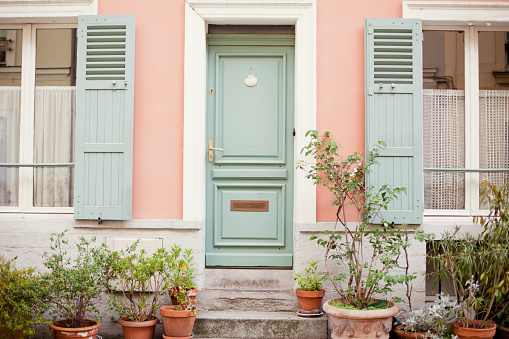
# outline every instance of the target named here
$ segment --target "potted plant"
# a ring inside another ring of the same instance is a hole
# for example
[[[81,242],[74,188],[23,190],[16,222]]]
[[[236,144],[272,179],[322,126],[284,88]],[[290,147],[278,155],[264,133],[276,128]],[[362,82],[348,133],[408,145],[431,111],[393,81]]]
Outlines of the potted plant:
[[[425,339],[452,338],[451,325],[459,317],[460,308],[456,301],[451,300],[449,296],[442,293],[438,297],[432,306],[426,306],[411,312],[405,323],[396,327],[394,331],[399,338],[404,339]]]
[[[343,159],[338,154],[339,145],[327,131],[322,137],[315,129],[305,133],[310,139],[309,144],[302,149],[306,156],[312,156],[315,162],[309,165],[301,161],[298,165],[314,183],[326,187],[334,196],[333,205],[337,206],[336,221],[332,230],[323,231],[323,237],[313,236],[317,243],[325,248],[325,265],[328,277],[334,289],[340,295],[339,299],[329,300],[323,305],[323,309],[329,316],[332,338],[339,338],[343,335],[366,338],[388,338],[392,323],[392,318],[399,310],[395,303],[402,299],[393,296],[393,289],[396,284],[409,282],[417,276],[408,272],[408,262],[403,274],[399,274],[394,270],[400,268],[398,261],[407,259],[405,252],[409,244],[405,225],[397,225],[384,221],[381,211],[385,210],[390,202],[396,199],[405,189],[392,187],[386,184],[378,189],[366,185],[365,176],[376,163],[378,154],[387,144],[381,140],[365,157],[356,152]],[[330,260],[336,261],[340,265],[339,272],[334,273],[330,266]],[[423,240],[422,233],[419,240]]]
[[[480,235],[476,236],[461,232],[458,226],[451,232],[445,232],[439,240],[430,242],[432,249],[428,256],[435,264],[434,283],[451,277],[457,299],[462,309],[462,313],[457,323],[453,324],[453,333],[462,338],[473,336],[491,337],[495,336],[496,324],[489,321],[496,316],[492,312],[495,306],[503,302],[508,290],[509,232],[507,207],[507,192],[504,184],[499,188],[487,182],[483,182],[481,186],[481,202],[488,205],[490,209],[488,216],[474,217],[474,223],[480,224],[484,229]]]
[[[118,323],[123,327],[124,339],[151,339],[154,335],[155,326],[160,322],[155,315],[158,310],[170,297],[163,297],[170,283],[171,271],[175,264],[175,257],[162,247],[149,256],[144,250],[136,251],[138,241],[125,250],[113,252],[109,258],[108,269],[109,282],[108,287],[110,309],[115,310],[120,316]]]
[[[473,218],[475,222],[483,227],[483,231],[481,235],[481,241],[497,248],[497,254],[496,263],[489,264],[484,261],[481,263],[490,265],[484,268],[480,281],[481,286],[488,284],[492,288],[484,289],[487,300],[492,293],[494,297],[492,307],[488,318],[497,324],[496,339],[509,339],[509,181],[505,180],[499,187],[487,181],[483,181],[481,185],[481,204],[489,206],[489,212],[487,216]],[[490,281],[499,281],[499,286],[494,286]],[[489,266],[498,265],[496,270],[491,270]]]
[[[50,313],[60,319],[50,324],[56,338],[84,337],[94,339],[100,326],[100,314],[95,306],[107,280],[105,273],[105,265],[108,249],[104,243],[98,246],[92,246],[96,239],[94,236],[90,241],[81,236],[76,246],[76,253],[71,257],[68,252],[69,247],[65,232],[55,233],[51,235],[51,252],[43,253],[43,262],[49,273],[43,275],[43,279],[48,288],[48,298]],[[94,319],[89,318],[94,313]]]
[[[185,290],[189,292],[189,299],[192,304],[195,304],[197,296],[198,289],[194,282],[194,273],[195,269],[192,262],[194,258],[192,253],[192,249],[184,249],[183,251],[180,245],[174,245],[171,250],[171,254],[176,258],[174,268],[172,272],[171,282],[169,292],[173,305],[178,305],[178,299],[176,296],[177,290]]]
[[[33,268],[23,269],[19,269],[14,266],[15,258],[11,260],[7,260],[0,254],[0,338],[24,338],[34,336],[36,332],[34,326],[44,323],[43,315],[47,309],[47,305],[45,302],[47,298],[46,293],[47,290],[39,276]]]
[[[192,339],[194,336],[192,332],[194,327],[194,324],[197,313],[197,307],[191,302],[190,295],[190,290],[178,287],[176,287],[174,295],[177,299],[176,304],[168,306],[163,306],[160,308],[160,312],[163,319],[164,331],[163,339]]]
[[[317,274],[317,269],[318,261],[310,261],[304,271],[295,275],[294,278],[298,286],[296,290],[296,294],[298,298],[299,306],[299,310],[297,314],[302,317],[314,317],[322,315],[321,308],[322,299],[326,291],[322,287],[322,281],[327,277],[323,274],[321,275]]]

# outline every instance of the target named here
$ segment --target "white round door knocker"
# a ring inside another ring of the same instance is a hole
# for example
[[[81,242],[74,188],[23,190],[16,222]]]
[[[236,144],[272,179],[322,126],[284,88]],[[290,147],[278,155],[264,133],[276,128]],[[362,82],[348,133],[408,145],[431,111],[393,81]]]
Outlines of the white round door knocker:
[[[258,80],[257,79],[253,74],[248,74],[244,81],[247,87],[252,87],[256,85]]]

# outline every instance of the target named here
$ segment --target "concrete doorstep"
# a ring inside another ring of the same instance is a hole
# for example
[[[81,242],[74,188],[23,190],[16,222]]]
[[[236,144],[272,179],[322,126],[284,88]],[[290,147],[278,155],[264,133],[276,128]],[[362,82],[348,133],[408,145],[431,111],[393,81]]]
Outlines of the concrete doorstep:
[[[327,319],[326,315],[316,318],[306,318],[298,317],[295,312],[240,312],[218,311],[200,311],[197,316],[194,328],[195,338],[200,339],[224,338],[251,339],[257,339],[261,338],[268,339],[327,339],[328,335],[327,323]]]

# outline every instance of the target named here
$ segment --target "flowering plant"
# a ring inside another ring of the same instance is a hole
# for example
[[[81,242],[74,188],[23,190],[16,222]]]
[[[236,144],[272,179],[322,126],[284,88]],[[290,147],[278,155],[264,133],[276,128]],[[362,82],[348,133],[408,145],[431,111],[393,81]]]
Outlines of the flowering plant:
[[[336,221],[332,230],[324,231],[322,237],[312,236],[310,240],[316,240],[318,244],[325,248],[325,265],[329,279],[345,306],[366,309],[376,296],[401,302],[401,298],[392,296],[393,286],[402,283],[407,283],[407,297],[410,303],[411,286],[410,282],[416,278],[416,273],[409,273],[407,249],[410,245],[405,225],[398,225],[384,221],[382,211],[387,210],[389,203],[406,191],[402,186],[394,188],[387,184],[382,185],[379,189],[366,185],[365,177],[372,167],[377,164],[377,156],[386,146],[386,142],[380,141],[364,158],[358,151],[342,159],[338,152],[340,146],[327,131],[321,137],[316,129],[305,133],[310,139],[309,144],[302,149],[306,156],[312,156],[315,162],[310,164],[300,161],[297,167],[305,170],[307,178],[312,179],[314,184],[320,184],[327,188],[333,195],[332,205],[337,206]],[[329,260],[336,260],[343,270],[338,274],[334,274],[329,265]],[[402,267],[399,263],[400,258],[407,263]],[[401,275],[394,271],[399,268],[404,270]],[[421,233],[418,240],[424,240]],[[354,208],[347,208],[348,204]]]
[[[175,305],[175,310],[180,311],[187,310],[191,311],[191,314],[195,314],[197,309],[197,308],[192,302],[190,296],[190,290],[188,289],[183,288],[179,287],[176,287],[174,291],[174,296],[176,297],[177,301],[177,305]]]
[[[460,313],[460,307],[455,301],[451,300],[449,296],[442,293],[437,297],[439,297],[432,306],[418,309],[411,312],[404,326],[404,331],[415,332],[427,332],[426,337],[431,338],[443,338],[451,335],[451,325],[458,317]]]
[[[195,269],[192,262],[194,258],[192,253],[192,249],[184,249],[183,251],[181,245],[174,245],[171,250],[172,257],[173,255],[176,259],[172,272],[171,280],[171,284],[170,288],[175,290],[179,287],[186,290],[190,290],[197,287],[196,286],[193,280],[194,280],[194,273]]]

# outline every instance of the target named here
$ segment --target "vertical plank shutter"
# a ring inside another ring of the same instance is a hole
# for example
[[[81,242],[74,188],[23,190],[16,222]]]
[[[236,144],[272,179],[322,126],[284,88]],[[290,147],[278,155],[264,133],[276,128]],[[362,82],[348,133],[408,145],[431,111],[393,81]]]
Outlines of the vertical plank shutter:
[[[75,219],[131,220],[132,198],[133,121],[134,90],[134,56],[135,20],[134,15],[101,15],[99,16],[80,16],[78,22],[77,91],[75,177],[75,192],[74,201]]]
[[[398,200],[390,204],[389,210],[384,213],[385,220],[399,223],[418,224],[422,223],[423,209],[422,185],[422,24],[420,19],[378,19],[370,18],[365,20],[365,76],[366,150],[382,139],[388,142],[388,148],[383,151],[379,160],[381,166],[375,166],[367,179],[367,185],[378,187],[388,182],[394,187],[406,187],[407,195],[403,194]]]

